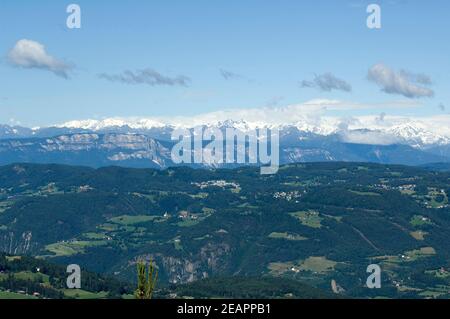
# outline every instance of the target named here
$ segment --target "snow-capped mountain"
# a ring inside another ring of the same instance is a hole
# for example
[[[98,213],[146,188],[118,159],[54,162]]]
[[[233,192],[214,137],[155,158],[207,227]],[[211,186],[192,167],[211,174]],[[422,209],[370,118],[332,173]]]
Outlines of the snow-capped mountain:
[[[117,165],[140,167],[154,167],[163,168],[173,165],[170,152],[174,143],[171,139],[171,134],[175,128],[214,127],[221,129],[232,128],[245,132],[261,128],[278,129],[280,134],[280,163],[319,161],[356,161],[418,165],[436,162],[450,162],[450,129],[448,123],[449,117],[441,117],[414,119],[390,117],[366,117],[343,119],[328,117],[310,117],[301,115],[293,118],[291,122],[280,123],[256,116],[252,119],[223,119],[216,116],[197,118],[175,118],[171,119],[155,118],[138,118],[124,119],[116,118],[100,120],[73,121],[45,128],[28,128],[0,126],[0,164],[24,161],[29,162],[59,163],[94,166]]]
[[[419,123],[405,123],[392,127],[387,130],[388,133],[401,139],[406,144],[417,147],[422,147],[428,145],[445,145],[450,144],[450,137],[428,131],[426,127]]]
[[[60,129],[80,130],[100,132],[119,130],[123,132],[139,132],[163,130],[171,130],[175,128],[192,128],[196,126],[216,127],[220,128],[231,127],[245,132],[259,128],[270,128],[282,131],[295,128],[303,132],[313,133],[318,135],[327,136],[338,134],[344,138],[348,138],[348,142],[367,144],[381,144],[385,145],[396,144],[404,144],[419,148],[430,145],[445,145],[450,144],[450,116],[447,123],[434,122],[430,119],[422,120],[423,119],[385,118],[380,124],[380,119],[359,118],[343,119],[323,117],[319,119],[304,118],[291,123],[276,124],[270,121],[250,120],[235,120],[231,119],[221,120],[210,119],[203,122],[196,119],[188,120],[183,118],[173,119],[126,119],[114,118],[98,120],[73,121],[54,126]],[[355,134],[359,134],[359,140],[351,139]],[[373,142],[375,136],[379,135],[379,140]],[[380,140],[385,137],[385,141]]]

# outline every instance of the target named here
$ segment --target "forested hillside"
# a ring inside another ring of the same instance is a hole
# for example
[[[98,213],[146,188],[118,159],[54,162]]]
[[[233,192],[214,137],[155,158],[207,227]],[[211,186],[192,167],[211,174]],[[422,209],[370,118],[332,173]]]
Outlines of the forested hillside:
[[[410,167],[351,163],[315,163],[284,166],[276,175],[262,176],[257,168],[241,168],[233,170],[197,170],[186,168],[174,168],[165,170],[135,169],[112,167],[97,169],[52,165],[15,164],[0,168],[0,250],[11,255],[33,255],[64,265],[75,263],[91,271],[108,274],[119,280],[134,281],[136,261],[140,259],[153,260],[159,270],[159,284],[161,288],[198,281],[205,278],[234,276],[247,277],[275,276],[302,281],[309,285],[350,297],[398,297],[438,298],[450,297],[450,211],[448,201],[450,190],[450,173]],[[369,264],[378,264],[382,269],[382,289],[365,289]]]
[[[0,299],[39,299],[43,298],[56,299],[88,299],[107,298],[120,299],[132,295],[132,285],[117,280],[108,276],[104,276],[82,270],[81,276],[82,280],[82,289],[68,289],[66,282],[67,278],[70,274],[66,272],[67,268],[63,266],[54,264],[47,261],[25,256],[13,256],[0,254]]]

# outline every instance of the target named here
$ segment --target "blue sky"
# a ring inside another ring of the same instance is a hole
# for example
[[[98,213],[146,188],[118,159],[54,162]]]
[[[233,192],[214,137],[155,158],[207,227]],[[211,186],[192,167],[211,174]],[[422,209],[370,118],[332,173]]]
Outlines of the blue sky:
[[[348,116],[385,113],[396,115],[427,116],[441,114],[450,110],[450,3],[446,0],[417,1],[299,0],[190,0],[129,1],[81,0],[67,1],[2,0],[0,6],[0,123],[18,123],[28,126],[44,126],[75,119],[140,116],[144,117],[190,115],[226,109],[272,107],[301,103],[314,99],[329,99],[374,106],[336,111],[339,116]],[[46,53],[71,67],[68,80],[44,68],[27,68],[11,61],[9,53],[22,38],[44,45]],[[127,69],[137,76],[141,70],[151,70],[167,79],[188,78],[186,85],[132,84],[116,81]],[[401,80],[411,80],[411,85],[433,91],[432,96],[407,96],[397,87],[390,93],[382,92],[392,88],[381,75],[388,71]],[[82,14],[82,29],[70,30],[66,27],[66,8],[71,2],[80,5]],[[368,3],[378,3],[382,10],[382,29],[370,30],[366,25]],[[336,89],[325,91],[313,80],[330,80],[330,76],[351,86],[351,91]],[[368,72],[375,64],[384,66],[372,81],[368,81]],[[397,102],[407,107],[392,106]],[[221,72],[229,75],[227,80]]]

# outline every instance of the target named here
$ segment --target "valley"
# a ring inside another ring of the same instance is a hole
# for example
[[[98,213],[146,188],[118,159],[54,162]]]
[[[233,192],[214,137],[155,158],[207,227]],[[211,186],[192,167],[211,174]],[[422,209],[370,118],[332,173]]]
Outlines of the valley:
[[[277,174],[269,176],[260,175],[257,167],[206,170],[181,167],[163,170],[110,167],[95,169],[86,167],[55,165],[17,164],[0,167],[0,250],[10,255],[31,255],[60,265],[77,264],[90,271],[109,275],[119,281],[134,282],[137,259],[153,260],[159,270],[160,289],[222,278],[281,278],[300,282],[332,295],[332,286],[339,297],[374,298],[449,298],[450,277],[446,275],[450,267],[450,210],[448,202],[450,173],[405,166],[339,162],[335,163],[305,163],[282,166]],[[367,265],[379,264],[382,270],[382,289],[369,289],[365,287]]]

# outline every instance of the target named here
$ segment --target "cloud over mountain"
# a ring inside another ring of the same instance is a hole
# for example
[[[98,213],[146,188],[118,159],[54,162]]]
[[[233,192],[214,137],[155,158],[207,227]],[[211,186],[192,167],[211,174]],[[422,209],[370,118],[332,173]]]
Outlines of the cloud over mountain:
[[[23,39],[18,41],[15,45],[9,52],[7,57],[9,62],[11,65],[28,69],[40,69],[52,72],[58,76],[65,78],[69,78],[69,72],[74,67],[48,54],[44,45],[38,42],[31,40]]]
[[[383,64],[376,64],[369,69],[368,76],[369,81],[376,83],[380,87],[382,91],[388,94],[394,94],[401,95],[410,98],[434,97],[434,91],[426,86],[432,83],[431,79],[427,75],[421,74],[417,74],[404,70],[397,71]]]

